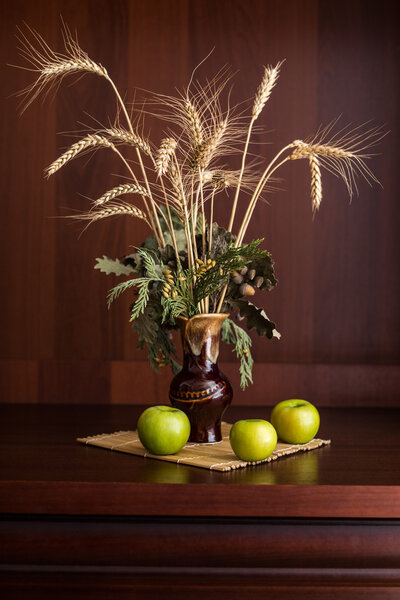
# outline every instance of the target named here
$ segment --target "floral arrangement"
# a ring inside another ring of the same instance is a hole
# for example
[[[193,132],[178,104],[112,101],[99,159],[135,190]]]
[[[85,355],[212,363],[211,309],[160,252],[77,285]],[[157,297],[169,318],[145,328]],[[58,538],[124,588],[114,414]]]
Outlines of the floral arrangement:
[[[143,220],[149,229],[149,237],[135,247],[135,252],[120,258],[99,257],[94,268],[128,278],[108,292],[108,305],[128,289],[133,296],[130,312],[130,322],[142,348],[147,347],[150,364],[156,369],[169,364],[175,373],[180,369],[171,333],[175,329],[177,316],[191,317],[197,314],[227,312],[233,317],[225,320],[222,330],[222,340],[233,345],[240,362],[241,384],[243,389],[252,379],[251,337],[237,322],[243,319],[248,330],[255,329],[258,335],[269,338],[281,336],[263,310],[250,301],[257,290],[269,291],[277,284],[270,252],[261,248],[262,238],[245,242],[246,233],[257,203],[271,190],[274,174],[289,160],[306,160],[311,176],[311,198],[313,212],[319,208],[322,198],[321,167],[342,177],[351,197],[356,187],[355,176],[360,175],[370,181],[376,180],[366,164],[367,150],[383,137],[382,129],[345,128],[334,134],[335,122],[307,140],[294,140],[278,151],[261,171],[257,172],[254,160],[249,160],[249,146],[256,123],[264,109],[277,82],[283,64],[265,67],[260,84],[246,114],[235,108],[223,108],[223,99],[230,76],[225,69],[203,86],[194,81],[194,72],[187,88],[175,97],[155,95],[153,101],[157,108],[157,116],[167,124],[164,137],[155,144],[142,134],[145,113],[142,108],[133,119],[108,71],[88,56],[64,25],[64,54],[53,51],[35,31],[19,32],[20,51],[36,75],[36,79],[22,92],[25,108],[38,96],[70,75],[92,74],[101,77],[114,91],[117,102],[116,113],[108,126],[90,131],[71,146],[46,169],[46,176],[51,176],[76,157],[103,148],[116,154],[126,169],[126,179],[94,200],[89,210],[75,217],[92,223],[115,215]],[[214,205],[221,200],[228,209],[227,223],[219,224],[214,221]],[[240,169],[229,170],[226,160],[232,153],[240,153]],[[244,218],[236,223],[238,202],[245,203]]]

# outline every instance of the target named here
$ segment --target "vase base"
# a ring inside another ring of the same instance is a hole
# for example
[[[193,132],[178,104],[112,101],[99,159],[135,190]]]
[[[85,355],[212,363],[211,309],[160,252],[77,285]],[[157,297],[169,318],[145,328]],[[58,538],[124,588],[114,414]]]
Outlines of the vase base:
[[[211,444],[218,443],[222,441],[221,427],[220,424],[215,425],[208,429],[204,429],[200,430],[196,428],[197,423],[191,422],[192,430],[188,441],[192,443],[205,444]]]

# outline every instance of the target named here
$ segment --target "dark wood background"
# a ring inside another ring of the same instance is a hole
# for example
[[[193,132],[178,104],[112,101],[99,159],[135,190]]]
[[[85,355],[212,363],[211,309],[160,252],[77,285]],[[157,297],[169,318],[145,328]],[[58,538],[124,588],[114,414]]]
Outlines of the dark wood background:
[[[323,204],[314,221],[311,216],[308,171],[303,161],[286,166],[279,192],[270,197],[270,206],[259,205],[248,236],[263,236],[274,257],[280,285],[261,301],[283,335],[281,340],[254,339],[254,385],[244,393],[238,390],[237,366],[229,349],[222,349],[220,365],[232,378],[237,390],[234,403],[271,404],[287,397],[304,397],[319,405],[395,405],[399,403],[400,276],[399,261],[398,141],[399,127],[399,27],[395,1],[331,0],[130,0],[2,0],[0,7],[1,39],[1,260],[1,400],[12,402],[166,403],[169,372],[154,376],[131,334],[128,322],[128,297],[119,300],[108,313],[104,297],[115,280],[92,269],[97,255],[122,256],[147,233],[140,223],[117,220],[96,225],[80,237],[81,225],[58,217],[89,207],[85,197],[96,198],[116,183],[119,167],[104,150],[90,160],[76,161],[47,182],[42,172],[75,138],[59,135],[114,115],[115,101],[103,79],[88,75],[76,86],[62,85],[56,97],[36,102],[19,118],[16,99],[9,96],[32,82],[31,73],[7,67],[5,63],[22,64],[16,50],[15,27],[25,21],[40,32],[52,47],[61,50],[60,14],[72,30],[77,28],[80,43],[93,59],[105,66],[127,99],[132,99],[136,88],[169,94],[184,87],[194,66],[215,48],[198,77],[211,77],[226,63],[236,72],[232,97],[234,103],[252,97],[262,74],[262,66],[286,58],[280,81],[261,119],[268,133],[257,137],[264,144],[257,149],[266,158],[290,140],[305,137],[341,114],[341,124],[372,121],[391,130],[369,164],[384,187],[359,182],[359,194],[350,205],[344,185],[325,172]],[[216,216],[226,225],[227,204],[220,203]],[[161,127],[151,120],[151,135],[156,141],[162,134]]]

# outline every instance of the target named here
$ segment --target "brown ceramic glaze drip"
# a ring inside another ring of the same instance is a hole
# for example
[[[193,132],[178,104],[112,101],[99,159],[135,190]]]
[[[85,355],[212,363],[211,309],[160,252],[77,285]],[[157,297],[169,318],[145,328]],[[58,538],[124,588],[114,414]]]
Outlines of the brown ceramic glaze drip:
[[[228,314],[200,314],[189,319],[182,317],[177,318],[181,331],[184,356],[182,371],[172,379],[170,390],[170,400],[172,405],[186,413],[191,423],[191,434],[189,441],[201,443],[208,443],[222,441],[220,422],[223,414],[231,402],[233,393],[229,380],[218,368],[217,361],[219,350],[220,332],[223,321],[227,318]]]

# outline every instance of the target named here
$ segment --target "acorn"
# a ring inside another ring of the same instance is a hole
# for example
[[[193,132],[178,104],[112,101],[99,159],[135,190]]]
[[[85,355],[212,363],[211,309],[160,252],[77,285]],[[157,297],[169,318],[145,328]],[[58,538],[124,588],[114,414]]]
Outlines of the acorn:
[[[233,275],[232,280],[235,284],[239,285],[243,283],[243,277],[244,276],[240,275],[236,270]]]
[[[239,289],[240,293],[244,296],[251,296],[255,294],[255,290],[254,287],[246,283],[243,283],[240,287]]]
[[[250,270],[248,275],[250,280],[253,280],[256,274],[256,270],[254,269],[252,269]]]
[[[254,281],[254,285],[258,288],[260,288],[264,281],[264,278],[261,276],[257,276]]]
[[[241,275],[245,275],[247,273],[248,269],[248,268],[249,267],[245,266],[241,269],[240,273]]]

